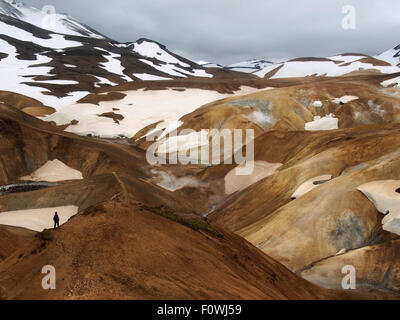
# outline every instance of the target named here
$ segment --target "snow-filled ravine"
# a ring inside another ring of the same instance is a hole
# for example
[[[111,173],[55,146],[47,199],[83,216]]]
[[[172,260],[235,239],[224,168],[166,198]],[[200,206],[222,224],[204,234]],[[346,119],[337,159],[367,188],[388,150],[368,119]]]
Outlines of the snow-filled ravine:
[[[312,178],[301,184],[296,190],[293,194],[291,198],[296,199],[302,196],[326,182],[327,182],[332,179],[332,175],[328,174],[324,175],[323,175]]]
[[[51,160],[47,162],[41,167],[36,170],[29,175],[20,178],[20,180],[25,181],[40,181],[55,182],[67,180],[78,180],[83,179],[82,173],[79,171],[69,167],[59,160],[55,159],[56,160]]]

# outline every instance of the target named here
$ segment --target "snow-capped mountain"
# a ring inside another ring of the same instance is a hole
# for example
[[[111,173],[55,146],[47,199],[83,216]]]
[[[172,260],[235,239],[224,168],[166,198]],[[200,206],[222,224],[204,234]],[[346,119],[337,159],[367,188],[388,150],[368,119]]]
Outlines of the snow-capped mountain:
[[[343,54],[325,58],[318,58],[310,57],[293,59],[286,62],[274,64],[270,65],[255,73],[254,74],[258,76],[272,79],[279,78],[318,76],[335,77],[357,72],[374,72],[387,74],[400,72],[400,68],[382,59],[362,54]]]
[[[251,59],[253,60],[249,60],[232,64],[225,66],[225,69],[242,72],[251,73],[262,69],[273,64],[273,62],[272,62],[264,60]]]
[[[391,64],[396,65],[400,67],[400,45],[399,45],[395,47],[394,48],[384,52],[376,57],[378,59],[383,60]]]
[[[214,63],[206,62],[202,61],[198,63],[205,68],[220,68],[222,69],[234,71],[248,73],[253,73],[273,64],[273,62],[268,61],[264,60],[253,59],[227,65],[223,65]]]
[[[167,74],[171,76],[180,77],[192,76],[201,77],[212,77],[212,75],[208,73],[193,62],[185,58],[179,56],[171,52],[163,45],[151,40],[142,38],[133,43],[122,45],[124,44],[118,45],[122,48],[123,47],[143,57],[144,58],[139,60],[159,71]],[[152,77],[149,75],[140,76],[140,74],[135,74],[135,76],[143,80],[157,80],[156,77]]]
[[[8,16],[31,24],[43,29],[57,33],[72,35],[77,36],[82,36],[103,39],[108,38],[86,25],[81,23],[69,15],[52,12],[50,7],[46,7],[42,10],[29,6],[20,1],[12,0],[0,0],[0,13]]]
[[[198,64],[202,66],[202,67],[209,68],[224,68],[224,65],[219,64],[205,61],[198,61]]]
[[[114,85],[129,81],[152,80],[165,80],[189,77],[213,77],[209,70],[202,67],[196,63],[172,53],[164,46],[154,41],[146,39],[140,39],[136,42],[120,43],[102,36],[95,31],[87,28],[69,16],[61,15],[57,25],[58,32],[44,29],[26,21],[37,22],[42,14],[39,10],[17,3],[0,0],[1,6],[0,21],[0,70],[2,74],[0,81],[0,90],[14,92],[34,98],[49,106],[55,107],[67,105],[76,101],[101,86]]]
[[[400,72],[399,66],[400,46],[390,50],[379,56],[374,57],[358,54],[346,54],[325,58],[305,58],[295,59],[282,63],[274,64],[268,61],[255,59],[224,66],[211,63],[196,63],[171,52],[164,45],[148,39],[140,39],[135,42],[121,43],[110,39],[66,14],[49,14],[41,10],[26,5],[19,1],[0,0],[0,69],[2,77],[0,79],[0,91],[11,91],[31,97],[47,105],[55,108],[73,103],[102,86],[111,86],[131,81],[152,80],[166,80],[190,77],[232,77],[232,71],[240,71],[234,77],[248,76],[243,73],[252,73],[259,77],[275,78],[317,76],[340,76],[348,73],[369,71],[385,73]]]

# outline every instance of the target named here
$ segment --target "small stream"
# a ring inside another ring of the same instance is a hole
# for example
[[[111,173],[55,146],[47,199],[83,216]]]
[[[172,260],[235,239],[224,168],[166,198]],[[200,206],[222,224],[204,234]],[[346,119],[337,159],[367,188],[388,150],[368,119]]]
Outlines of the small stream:
[[[45,188],[59,185],[59,183],[43,182],[26,182],[28,183],[12,184],[8,185],[0,186],[0,196],[5,194],[16,193],[33,191]]]

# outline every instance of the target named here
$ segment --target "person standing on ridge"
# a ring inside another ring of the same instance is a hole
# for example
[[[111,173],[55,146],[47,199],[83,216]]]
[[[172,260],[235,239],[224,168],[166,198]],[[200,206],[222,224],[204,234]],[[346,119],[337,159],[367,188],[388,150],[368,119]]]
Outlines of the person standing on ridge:
[[[54,229],[59,228],[60,228],[59,223],[59,217],[57,212],[55,212],[55,214],[53,218],[54,222]]]

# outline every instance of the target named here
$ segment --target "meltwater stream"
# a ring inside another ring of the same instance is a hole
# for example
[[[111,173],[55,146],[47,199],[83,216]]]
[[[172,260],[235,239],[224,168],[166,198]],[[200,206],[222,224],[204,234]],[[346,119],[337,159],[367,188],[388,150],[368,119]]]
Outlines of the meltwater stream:
[[[14,193],[25,192],[37,190],[45,188],[54,186],[59,185],[59,183],[43,182],[32,182],[28,183],[12,184],[8,185],[0,186],[0,196],[5,194]]]

